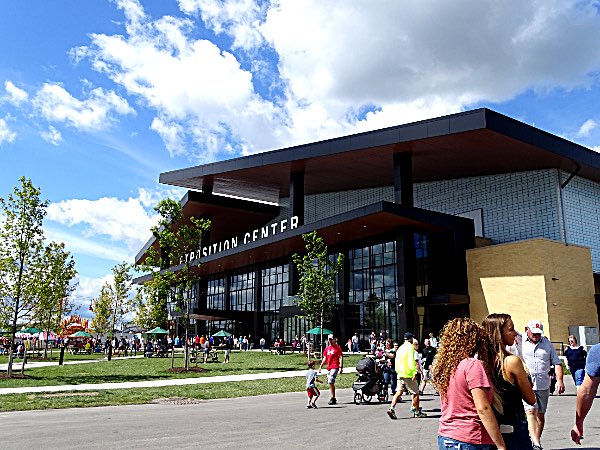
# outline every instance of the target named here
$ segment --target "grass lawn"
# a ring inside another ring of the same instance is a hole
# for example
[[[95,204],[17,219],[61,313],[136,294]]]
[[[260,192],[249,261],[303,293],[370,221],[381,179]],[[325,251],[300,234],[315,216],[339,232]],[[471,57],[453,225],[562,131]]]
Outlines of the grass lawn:
[[[46,367],[26,370],[29,379],[0,379],[0,388],[9,387],[36,386],[135,381],[198,377],[208,377],[222,375],[301,370],[306,368],[306,358],[300,354],[275,356],[268,352],[232,352],[230,364],[208,363],[200,366],[206,368],[206,372],[173,373],[168,371],[171,365],[171,358],[149,358],[107,361],[85,364]],[[87,392],[53,393],[49,394],[16,394],[0,396],[0,411],[134,404],[143,404],[158,398],[181,397],[200,399],[228,398],[273,393],[304,391],[304,377],[297,378],[217,383],[206,385],[178,386],[155,388],[118,389]],[[338,377],[337,387],[350,387],[356,376],[352,374],[344,374]],[[345,366],[354,367],[360,356],[347,356],[345,360]],[[180,368],[183,364],[183,358],[178,354],[174,365]]]
[[[290,392],[305,392],[305,376],[290,378],[235,382],[213,383],[209,385],[178,386],[155,388],[103,390],[93,391],[44,394],[24,394],[4,395],[0,396],[0,411],[15,411],[28,410],[102,406],[136,404],[144,404],[160,398],[190,398],[204,400],[250,396]],[[336,384],[337,388],[349,388],[356,378],[355,374],[343,374],[338,376]],[[321,389],[322,394],[320,402],[325,402],[330,398],[326,383]],[[321,379],[326,380],[322,374]]]
[[[16,387],[118,382],[130,382],[152,380],[180,378],[203,377],[249,373],[258,373],[299,370],[306,369],[306,358],[301,354],[297,353],[277,356],[267,352],[245,352],[233,351],[230,364],[210,363],[197,365],[206,369],[203,373],[187,372],[173,373],[169,371],[171,364],[171,358],[116,359],[111,361],[101,361],[96,363],[43,367],[32,369],[26,369],[27,379],[0,379],[0,388]],[[359,356],[351,356],[346,359],[349,368],[355,366]],[[183,367],[183,355],[177,354],[174,366]],[[218,357],[222,362],[222,353]]]
[[[67,351],[65,351],[64,357],[64,361],[90,360],[91,359],[104,359],[105,355],[102,353],[82,354],[78,354],[74,355]],[[53,349],[52,356],[49,349],[47,353],[48,358],[52,357],[52,361],[58,362],[60,354],[60,349]],[[28,362],[43,361],[44,350],[41,350],[42,358],[34,357],[28,356]],[[0,355],[0,364],[4,364],[8,363],[8,355],[7,354],[3,355]],[[18,363],[22,363],[22,358],[15,358],[14,361]]]

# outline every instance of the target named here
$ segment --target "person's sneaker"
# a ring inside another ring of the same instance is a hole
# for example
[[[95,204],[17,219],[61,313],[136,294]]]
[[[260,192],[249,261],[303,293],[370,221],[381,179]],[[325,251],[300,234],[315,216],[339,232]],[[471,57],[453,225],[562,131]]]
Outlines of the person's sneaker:
[[[312,406],[315,410],[316,409],[318,408],[315,402],[314,404],[313,402]]]
[[[532,447],[533,450],[543,450],[542,446],[540,445],[533,444]]]
[[[414,418],[422,418],[427,417],[427,414],[422,412],[420,408],[419,411],[415,412],[413,415]]]
[[[336,398],[331,398],[328,403],[330,405],[335,405],[337,402]]]
[[[387,413],[390,418],[390,419],[395,420],[397,419],[397,417],[393,408],[389,408],[387,411]]]
[[[307,409],[311,409],[314,407],[310,404],[306,406]]]

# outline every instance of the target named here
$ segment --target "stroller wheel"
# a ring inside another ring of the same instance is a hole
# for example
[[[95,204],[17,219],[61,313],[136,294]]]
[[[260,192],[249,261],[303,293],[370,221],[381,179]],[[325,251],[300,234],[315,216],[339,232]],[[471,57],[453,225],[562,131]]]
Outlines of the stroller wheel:
[[[378,399],[381,404],[382,403],[387,403],[389,398],[389,394],[387,390],[383,390],[379,392]]]
[[[373,396],[371,395],[363,395],[363,398],[364,402],[370,403],[372,399]]]
[[[360,392],[356,392],[354,396],[354,402],[357,406],[358,405],[362,402],[362,394]]]

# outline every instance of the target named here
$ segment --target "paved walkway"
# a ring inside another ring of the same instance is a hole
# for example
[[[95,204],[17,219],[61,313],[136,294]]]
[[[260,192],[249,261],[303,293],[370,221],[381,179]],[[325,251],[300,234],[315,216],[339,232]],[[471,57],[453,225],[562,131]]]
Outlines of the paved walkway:
[[[195,404],[168,403],[110,407],[79,408],[0,413],[0,449],[39,448],[46,450],[100,450],[115,448],[130,450],[166,449],[273,449],[283,447],[287,450],[304,450],[313,448],[423,450],[437,449],[438,420],[441,414],[439,397],[424,395],[422,405],[429,417],[422,419],[410,419],[408,398],[396,407],[398,420],[390,420],[386,413],[388,405],[375,402],[363,405],[352,404],[353,393],[351,389],[339,389],[338,394],[338,405],[327,406],[328,393],[324,391],[317,410],[305,408],[307,393],[301,392],[215,400],[203,400]],[[567,395],[551,397],[542,442],[545,450],[573,450],[578,447],[570,441],[569,432],[574,420],[575,401],[573,380],[567,377]],[[584,448],[600,448],[600,399],[596,399],[586,421]]]

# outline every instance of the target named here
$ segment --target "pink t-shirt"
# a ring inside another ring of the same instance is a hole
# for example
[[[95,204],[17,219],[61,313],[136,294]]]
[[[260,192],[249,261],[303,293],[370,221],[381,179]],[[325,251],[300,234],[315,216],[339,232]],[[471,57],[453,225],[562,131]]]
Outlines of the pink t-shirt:
[[[438,435],[468,443],[479,444],[494,444],[485,428],[477,412],[471,392],[475,388],[488,388],[488,399],[491,403],[493,392],[490,381],[481,362],[473,358],[467,358],[460,362],[453,376],[451,377],[446,396],[441,398],[442,414],[439,424]]]
[[[340,357],[342,356],[342,352],[341,348],[336,344],[326,347],[324,353],[327,365],[327,370],[336,369],[340,368]]]

